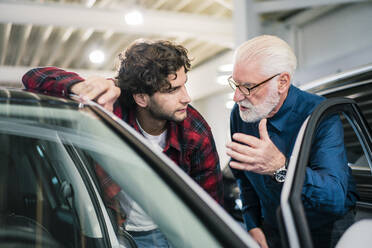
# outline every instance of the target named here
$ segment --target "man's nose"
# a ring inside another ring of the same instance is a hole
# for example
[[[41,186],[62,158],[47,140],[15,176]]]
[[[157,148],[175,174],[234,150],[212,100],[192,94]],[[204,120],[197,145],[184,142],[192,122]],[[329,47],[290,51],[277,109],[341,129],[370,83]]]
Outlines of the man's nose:
[[[185,104],[187,104],[191,102],[191,99],[189,95],[185,86],[184,86],[182,90],[182,95],[181,102]]]
[[[245,95],[241,92],[239,88],[236,88],[234,94],[233,100],[236,102],[239,102],[245,99]]]

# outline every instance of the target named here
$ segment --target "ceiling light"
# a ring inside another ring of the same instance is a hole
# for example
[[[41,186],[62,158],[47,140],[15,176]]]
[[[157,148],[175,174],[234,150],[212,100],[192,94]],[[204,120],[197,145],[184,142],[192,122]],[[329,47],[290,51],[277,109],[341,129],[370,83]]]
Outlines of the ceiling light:
[[[143,23],[143,17],[142,13],[137,10],[135,10],[128,12],[125,16],[125,22],[129,25],[139,25]]]
[[[105,58],[105,56],[103,52],[104,51],[99,50],[95,50],[93,51],[89,54],[89,58],[91,62],[95,64],[99,64],[103,62]]]
[[[95,4],[96,0],[88,0],[86,1],[86,5],[89,9],[90,8]]]

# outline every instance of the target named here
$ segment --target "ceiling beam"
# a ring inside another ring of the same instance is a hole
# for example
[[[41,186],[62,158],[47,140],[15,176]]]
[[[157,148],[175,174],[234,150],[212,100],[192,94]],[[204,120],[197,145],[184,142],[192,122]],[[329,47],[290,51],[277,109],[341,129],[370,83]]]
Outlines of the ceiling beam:
[[[271,1],[266,1],[258,2],[254,4],[254,10],[258,13],[262,13],[260,14],[266,13],[282,11],[293,10],[297,9],[328,5],[343,4],[351,3],[366,2],[371,0],[269,0]]]
[[[72,46],[67,55],[62,62],[61,65],[62,68],[68,67],[79,52],[83,49],[86,42],[92,35],[94,31],[94,29],[90,28],[85,30],[80,30],[78,34],[78,38],[77,39]]]
[[[49,25],[49,26],[44,27],[40,30],[40,34],[38,37],[36,43],[35,41],[36,46],[35,50],[32,56],[31,63],[29,63],[33,66],[35,66],[39,64],[41,59],[42,54],[41,50],[43,49],[53,30],[53,27]]]
[[[286,23],[288,25],[294,25],[298,27],[302,27],[304,25],[328,13],[338,7],[334,5],[329,5],[327,6],[323,6],[319,7],[311,8],[305,11],[303,11],[292,17],[287,20]]]
[[[0,22],[5,23],[9,23],[40,25],[52,25],[65,27],[86,28],[94,28],[101,31],[112,30],[116,32],[147,35],[160,34],[167,36],[178,36],[193,37],[229,47],[233,47],[233,28],[231,20],[193,14],[154,10],[143,10],[144,24],[135,26],[127,25],[124,21],[125,10],[92,8],[87,8],[74,5],[63,4],[65,5],[48,3],[41,4],[37,4],[10,2],[1,2],[0,7],[2,13],[0,16]]]
[[[26,45],[31,33],[32,27],[32,25],[26,25],[21,28],[22,29],[22,33],[20,36],[18,47],[17,51],[16,49],[15,59],[16,58],[14,63],[17,67],[21,62],[22,57],[23,59],[24,52],[26,49]]]
[[[204,0],[203,2],[196,7],[193,11],[196,13],[201,13],[206,9],[211,6],[214,2],[214,0]]]
[[[75,28],[71,27],[69,27],[63,32],[59,32],[58,35],[58,39],[52,44],[52,48],[51,51],[55,51],[53,53],[49,55],[47,59],[45,64],[48,65],[53,65],[55,62],[63,52],[63,47],[68,40],[70,39],[71,35],[75,32]]]
[[[151,7],[151,8],[156,9],[160,8],[166,1],[167,0],[156,0],[158,1],[154,3]]]
[[[225,0],[215,0],[215,2],[228,9],[233,10],[233,4]]]
[[[5,61],[7,51],[9,40],[11,30],[12,26],[12,24],[10,23],[8,23],[4,25],[3,30],[0,30],[3,34],[1,39],[0,37],[0,53],[1,51],[0,60],[0,65],[3,65]]]

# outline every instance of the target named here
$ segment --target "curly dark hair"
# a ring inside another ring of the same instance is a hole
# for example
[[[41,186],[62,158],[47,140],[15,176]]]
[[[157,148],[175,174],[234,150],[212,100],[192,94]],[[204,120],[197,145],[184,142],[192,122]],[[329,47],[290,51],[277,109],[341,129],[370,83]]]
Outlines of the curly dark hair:
[[[172,87],[168,80],[168,76],[173,74],[177,77],[176,73],[180,68],[184,67],[186,73],[190,68],[190,59],[188,58],[187,49],[180,45],[175,44],[169,41],[159,40],[161,41],[135,40],[124,52],[119,55],[120,65],[116,79],[118,80],[118,84],[122,92],[120,97],[120,101],[123,107],[129,109],[135,107],[135,102],[131,94],[145,93],[151,96],[156,92],[165,92]]]

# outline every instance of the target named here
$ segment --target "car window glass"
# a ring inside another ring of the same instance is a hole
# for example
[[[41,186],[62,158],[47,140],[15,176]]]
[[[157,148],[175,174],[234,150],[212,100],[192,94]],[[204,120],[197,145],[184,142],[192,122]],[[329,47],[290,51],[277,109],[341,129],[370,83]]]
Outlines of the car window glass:
[[[371,171],[369,165],[362,147],[356,134],[353,128],[344,116],[345,115],[341,115],[341,120],[343,125],[344,133],[344,141],[347,153],[347,155],[349,166],[355,170],[366,170]]]
[[[25,137],[21,135],[10,134],[5,130],[3,125],[0,125],[0,136],[1,178],[1,217],[3,220],[0,228],[8,228],[23,229],[35,235],[35,241],[38,237],[44,240],[48,240],[55,241],[64,246],[69,247],[79,247],[83,240],[82,229],[74,201],[73,195],[64,193],[64,189],[70,185],[71,179],[67,174],[63,175],[58,167],[60,164],[55,162],[58,160],[65,166],[68,162],[61,156],[57,156],[51,159],[50,154],[59,155],[55,151],[60,144],[53,142],[35,138]]]
[[[174,193],[137,153],[125,144],[118,142],[115,148],[112,147],[111,153],[107,150],[103,153],[94,149],[87,149],[84,145],[82,151],[95,180],[107,207],[115,215],[112,222],[116,229],[128,232],[132,235],[142,231],[153,231],[157,229],[155,233],[150,235],[154,239],[160,235],[164,235],[167,241],[174,247],[220,247],[214,238],[205,234],[205,228],[182,202],[178,198]],[[111,194],[110,189],[105,186],[108,184],[115,187],[115,195],[107,196]],[[118,232],[119,239],[121,239],[122,232]],[[141,247],[140,242],[137,246]],[[193,238],[190,239],[191,234]]]
[[[356,221],[363,219],[372,217],[372,175],[371,171],[372,165],[369,164],[364,150],[358,138],[357,134],[346,117],[342,115],[341,118],[343,124],[344,132],[344,139],[345,145],[347,152],[348,163],[352,170],[352,174],[356,185],[356,189],[359,195],[356,207]]]

